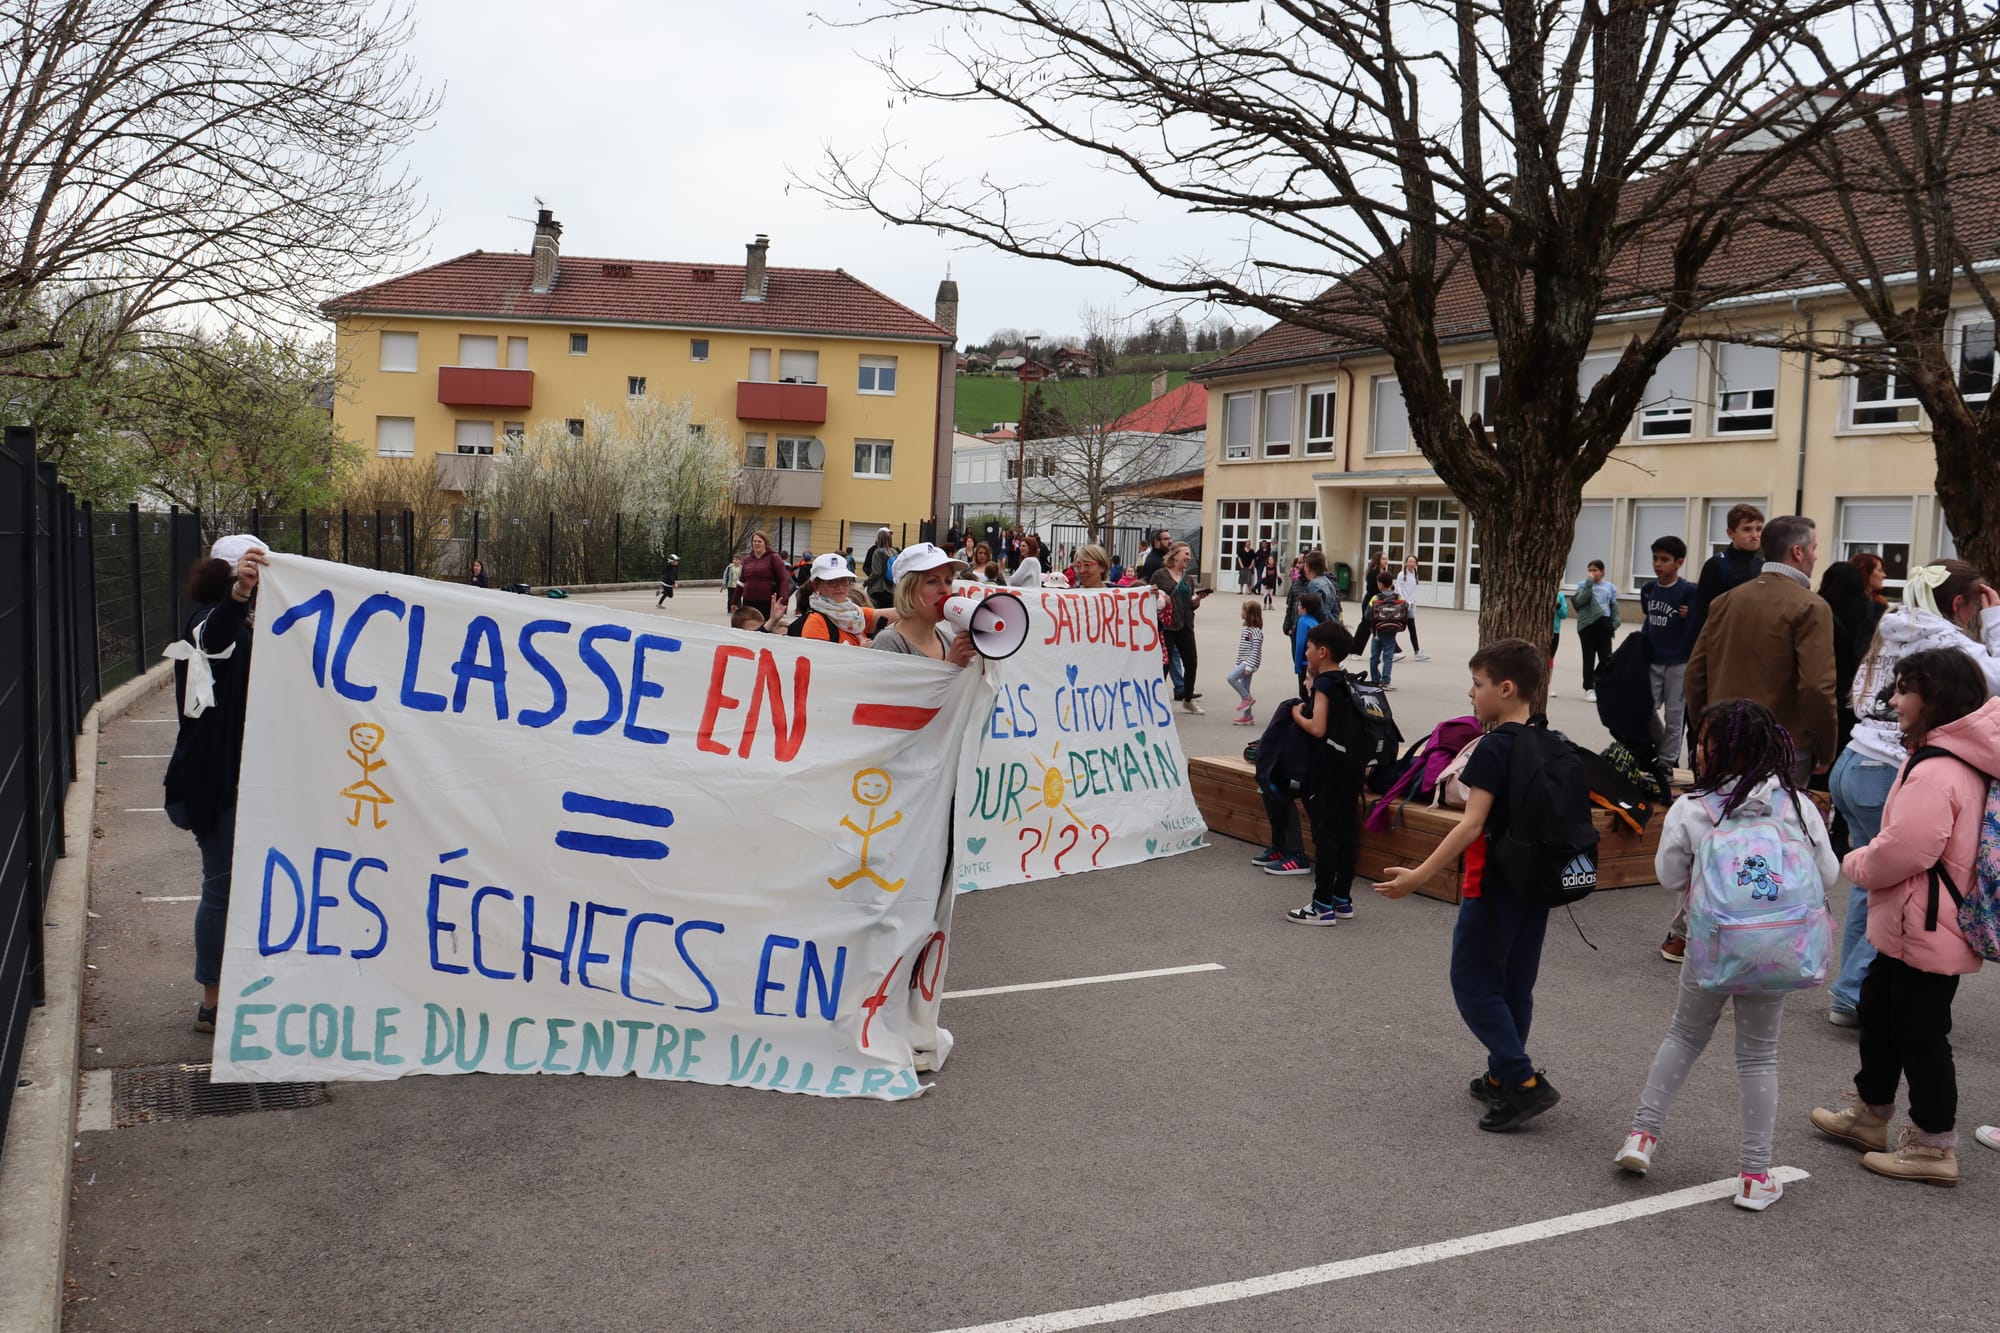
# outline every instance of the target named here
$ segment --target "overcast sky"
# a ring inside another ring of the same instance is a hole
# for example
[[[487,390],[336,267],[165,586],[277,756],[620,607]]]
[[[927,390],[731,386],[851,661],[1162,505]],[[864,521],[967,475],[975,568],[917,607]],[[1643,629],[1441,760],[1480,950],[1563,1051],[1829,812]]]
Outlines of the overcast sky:
[[[922,30],[829,29],[809,12],[860,13],[858,0],[666,0],[419,0],[415,58],[429,85],[444,87],[443,113],[411,154],[436,223],[426,258],[436,260],[475,249],[527,250],[537,195],[564,225],[564,251],[594,257],[739,263],[754,233],[770,234],[772,265],[842,268],[928,316],[948,263],[961,289],[960,337],[977,342],[1002,325],[1057,334],[1080,331],[1085,304],[1132,313],[1151,301],[1120,278],[957,247],[942,236],[838,210],[788,180],[788,172],[816,175],[825,144],[865,150],[887,138],[904,143],[911,161],[938,160],[956,176],[1038,183],[1034,208],[1040,216],[1099,217],[1128,207],[1144,220],[1130,247],[1151,257],[1241,251],[1222,224],[1175,216],[1080,161],[1031,139],[1009,136],[997,110],[895,104],[867,57],[928,40]]]

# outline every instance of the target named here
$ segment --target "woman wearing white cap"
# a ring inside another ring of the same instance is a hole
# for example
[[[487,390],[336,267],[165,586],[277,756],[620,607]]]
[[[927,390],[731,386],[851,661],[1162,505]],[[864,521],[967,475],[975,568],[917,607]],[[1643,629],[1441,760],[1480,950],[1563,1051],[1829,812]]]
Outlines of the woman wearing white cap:
[[[792,636],[859,646],[865,638],[873,637],[882,626],[893,624],[900,618],[895,610],[879,610],[853,600],[855,574],[843,555],[831,552],[817,556],[810,569],[810,597],[804,610],[792,623],[789,632]]]
[[[954,635],[942,621],[942,603],[951,592],[953,577],[966,569],[964,562],[956,560],[934,544],[926,542],[908,547],[894,560],[894,609],[901,618],[875,636],[874,649],[924,656],[965,667],[975,655],[969,635]]]
[[[164,655],[174,658],[180,731],[164,779],[165,810],[171,823],[194,833],[202,860],[202,890],[195,916],[195,980],[203,989],[195,1027],[208,1033],[214,1030],[228,902],[236,800],[244,729],[251,635],[252,601],[269,548],[255,536],[235,535],[218,539],[207,558],[196,561],[189,572],[188,595],[196,605],[179,640]]]

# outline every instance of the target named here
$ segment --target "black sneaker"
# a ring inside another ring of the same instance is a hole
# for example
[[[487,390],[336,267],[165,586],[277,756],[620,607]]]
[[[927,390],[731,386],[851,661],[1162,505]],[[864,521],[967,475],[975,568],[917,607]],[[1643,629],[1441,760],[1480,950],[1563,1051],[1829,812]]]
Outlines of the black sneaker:
[[[1473,1099],[1484,1104],[1490,1104],[1499,1093],[1501,1088],[1499,1083],[1491,1079],[1489,1075],[1483,1073],[1474,1077],[1470,1082],[1469,1091]]]
[[[1479,1129],[1490,1132],[1508,1132],[1555,1106],[1560,1099],[1560,1094],[1540,1070],[1533,1077],[1534,1087],[1523,1086],[1501,1089],[1493,1098],[1486,1113],[1478,1122]]]
[[[1251,859],[1250,864],[1259,868],[1270,865],[1287,858],[1287,854],[1280,849],[1273,847],[1266,847],[1263,851]]]
[[[212,1006],[198,1006],[197,1015],[194,1026],[196,1031],[206,1033],[212,1033],[216,1031],[217,1008]]]

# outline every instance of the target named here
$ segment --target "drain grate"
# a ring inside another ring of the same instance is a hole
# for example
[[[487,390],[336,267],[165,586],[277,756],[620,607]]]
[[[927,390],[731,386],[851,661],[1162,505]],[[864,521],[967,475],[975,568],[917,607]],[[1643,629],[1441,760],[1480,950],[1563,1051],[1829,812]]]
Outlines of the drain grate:
[[[125,1068],[113,1071],[113,1116],[116,1127],[211,1116],[227,1116],[264,1111],[301,1109],[326,1104],[330,1098],[324,1083],[274,1083],[218,1084],[210,1082],[211,1064],[178,1064],[161,1066]]]

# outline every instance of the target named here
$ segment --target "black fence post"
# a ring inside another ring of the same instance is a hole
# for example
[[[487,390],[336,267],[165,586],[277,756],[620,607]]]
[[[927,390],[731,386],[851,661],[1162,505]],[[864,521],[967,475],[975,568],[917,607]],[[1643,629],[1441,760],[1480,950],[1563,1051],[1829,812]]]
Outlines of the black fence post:
[[[382,567],[382,512],[378,507],[374,512],[374,556],[373,567],[376,571],[380,571]]]
[[[301,535],[300,542],[300,554],[307,557],[311,555],[309,544],[309,514],[306,508],[302,507],[299,514]]]
[[[471,561],[475,562],[479,561],[480,512],[474,508],[471,512]]]
[[[93,698],[102,698],[102,668],[98,631],[98,605],[95,557],[95,518],[93,504],[86,500],[82,507],[85,538],[85,553],[91,601],[91,623],[93,631],[90,637],[91,650],[90,667],[94,686]]]
[[[169,504],[169,555],[167,575],[171,624],[177,632],[183,621],[181,602],[181,581],[175,574],[182,566],[179,548],[180,527],[178,505]]]
[[[261,517],[258,509],[253,507],[250,513],[249,527],[251,536],[257,537],[262,541],[261,526]]]
[[[341,512],[342,527],[341,534],[341,552],[340,559],[342,563],[349,564],[353,563],[351,554],[349,510],[344,506]]]
[[[22,701],[22,764],[26,797],[25,845],[31,906],[16,919],[27,927],[26,990],[34,1005],[43,1003],[43,922],[48,873],[44,865],[40,704],[43,644],[40,632],[38,502],[40,490],[34,430],[30,427],[8,427],[5,431],[6,446],[20,461],[21,526],[24,539],[24,562],[21,610],[24,623]],[[11,1100],[12,1087],[0,1089],[0,1108]],[[12,1044],[0,1032],[0,1051]]]
[[[612,583],[622,582],[622,511],[614,514],[614,529]]]
[[[128,505],[129,530],[130,586],[133,608],[134,641],[133,656],[135,675],[143,676],[146,670],[143,594],[142,549],[139,525],[139,507],[135,501]]]
[[[413,529],[413,512],[406,509],[403,513],[403,539],[404,565],[403,572],[407,575],[414,575],[414,555],[415,535]]]
[[[549,511],[547,518],[547,531],[545,547],[545,586],[554,586],[555,516],[553,511]]]

